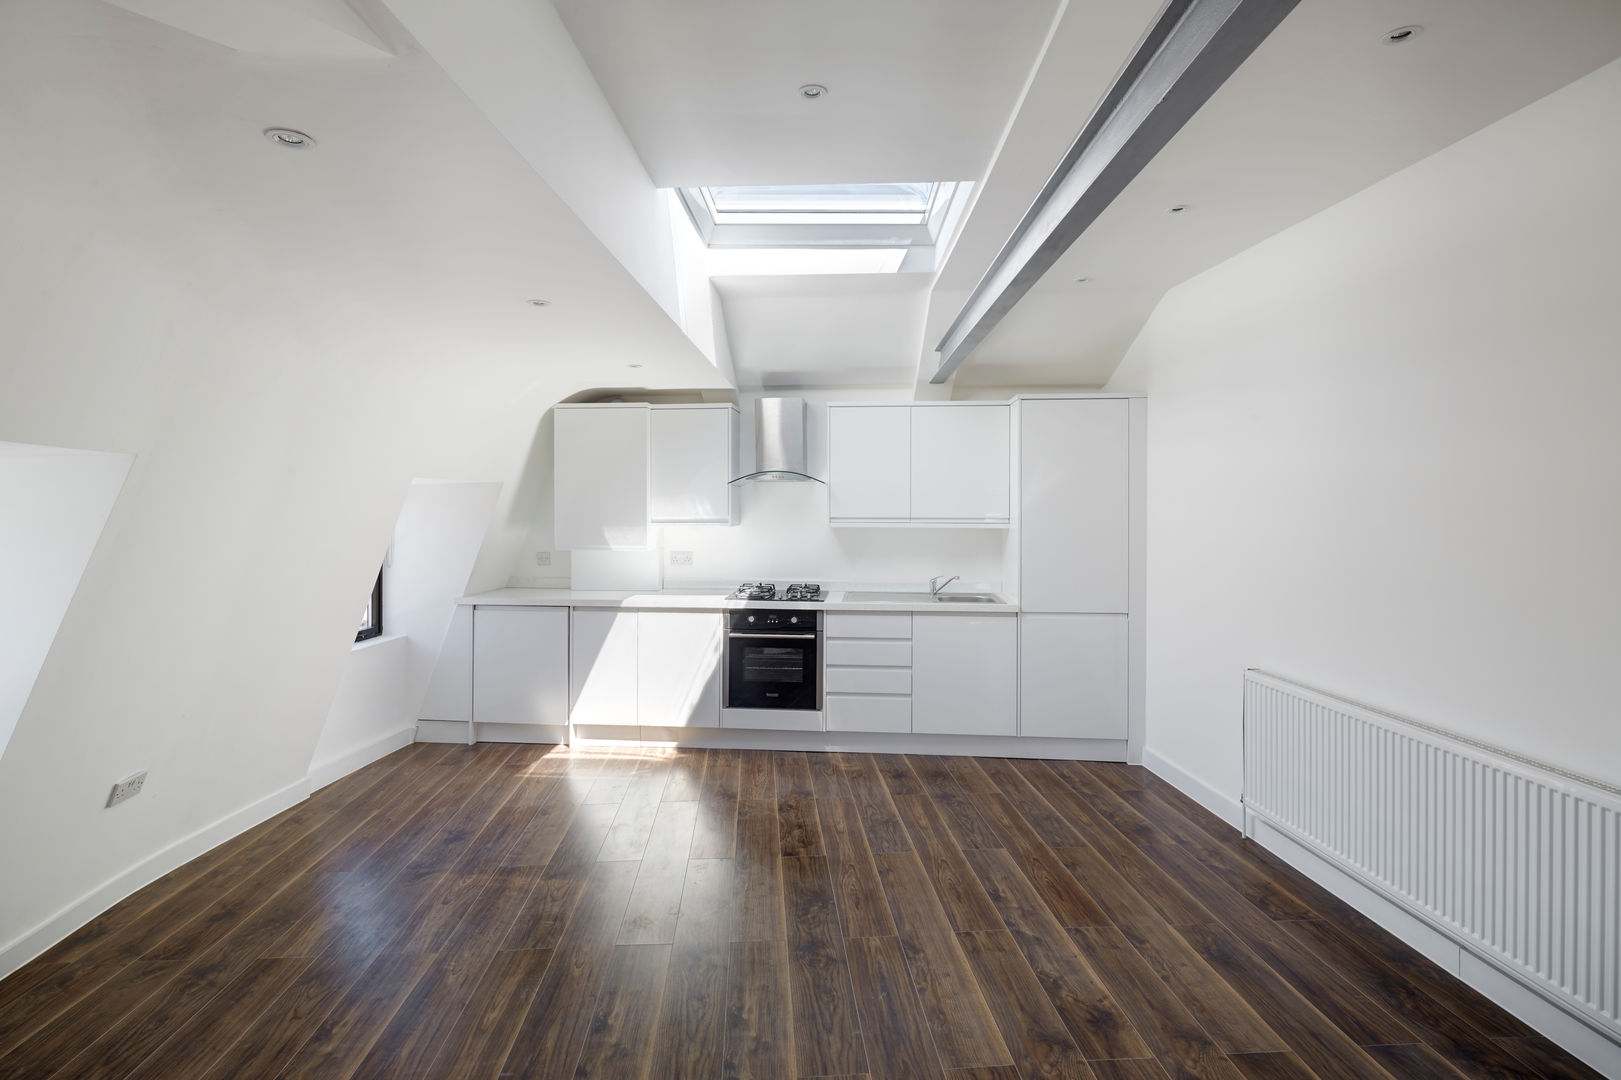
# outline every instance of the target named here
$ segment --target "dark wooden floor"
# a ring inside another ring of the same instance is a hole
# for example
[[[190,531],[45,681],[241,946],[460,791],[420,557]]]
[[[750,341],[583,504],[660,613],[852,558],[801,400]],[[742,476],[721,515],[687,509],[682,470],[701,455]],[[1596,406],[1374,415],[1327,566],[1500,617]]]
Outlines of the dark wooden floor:
[[[355,774],[139,892],[0,985],[0,1077],[278,1077],[927,1078],[966,1080],[1209,1078],[1596,1077],[1138,767],[1015,760],[720,751],[605,751],[488,744],[474,748],[415,745]]]

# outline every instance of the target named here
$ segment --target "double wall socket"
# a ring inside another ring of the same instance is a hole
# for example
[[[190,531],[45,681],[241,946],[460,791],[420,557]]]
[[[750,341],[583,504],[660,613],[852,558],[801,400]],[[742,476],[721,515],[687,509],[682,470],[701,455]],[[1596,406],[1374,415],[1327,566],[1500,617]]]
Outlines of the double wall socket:
[[[693,551],[670,551],[670,565],[675,566],[691,566],[693,563]]]
[[[148,773],[144,770],[128,777],[114,784],[105,807],[110,808],[139,794],[143,788]]]

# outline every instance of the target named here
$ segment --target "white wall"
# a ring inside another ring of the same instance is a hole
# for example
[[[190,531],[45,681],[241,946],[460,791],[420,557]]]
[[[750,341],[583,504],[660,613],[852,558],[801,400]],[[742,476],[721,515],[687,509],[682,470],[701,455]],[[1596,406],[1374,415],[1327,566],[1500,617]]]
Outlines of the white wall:
[[[130,455],[0,442],[0,754],[2,756],[131,465]]]
[[[1164,299],[1108,388],[1149,392],[1148,747],[1231,798],[1241,790],[1241,671],[1257,667],[1618,784],[1621,780],[1616,698],[1621,629],[1621,286],[1616,269],[1621,223],[1608,209],[1621,187],[1621,62],[1609,66],[1182,285]]]
[[[404,636],[388,635],[355,644],[347,662],[316,745],[309,771],[312,788],[323,786],[413,740],[415,724],[410,715],[407,690],[410,641]]]
[[[470,578],[503,584],[526,532],[533,487],[527,465],[539,419],[554,402],[585,387],[626,384],[625,356],[642,361],[638,386],[716,387],[715,370],[610,253],[417,49],[381,62],[262,62],[91,0],[15,0],[0,9],[0,139],[29,153],[0,155],[0,322],[8,334],[0,363],[0,439],[132,454],[136,459],[0,762],[0,972],[5,972],[129,891],[298,797],[350,658],[357,602],[376,572],[413,476],[503,483],[487,542]],[[266,123],[306,123],[321,142],[314,151],[280,151],[259,135]],[[140,797],[104,810],[108,784],[140,768],[150,772]],[[522,302],[537,293],[556,302],[542,311]]]

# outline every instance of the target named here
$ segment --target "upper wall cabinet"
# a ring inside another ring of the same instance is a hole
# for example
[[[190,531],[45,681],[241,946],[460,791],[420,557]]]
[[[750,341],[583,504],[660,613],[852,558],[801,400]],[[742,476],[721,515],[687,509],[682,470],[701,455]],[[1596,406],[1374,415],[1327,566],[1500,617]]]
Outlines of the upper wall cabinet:
[[[729,484],[739,473],[737,458],[737,410],[731,405],[652,406],[649,415],[650,521],[654,524],[737,524],[737,489]]]
[[[1010,510],[1010,408],[1005,405],[964,405],[914,407],[911,419],[911,516],[914,521],[970,523],[1008,523]]]
[[[554,475],[554,544],[559,549],[646,549],[650,544],[650,524],[737,524],[737,503],[729,483],[737,474],[737,411],[732,405],[672,405],[614,404],[559,405],[555,408]]]
[[[560,549],[646,549],[649,545],[649,411],[647,405],[562,405],[555,407],[554,478],[554,544]]]
[[[830,519],[834,521],[904,521],[910,517],[911,411],[910,406],[827,406],[829,454],[828,478]]]
[[[1010,406],[1003,404],[953,403],[918,405],[828,405],[830,523],[836,525],[1006,526],[1010,515]]]

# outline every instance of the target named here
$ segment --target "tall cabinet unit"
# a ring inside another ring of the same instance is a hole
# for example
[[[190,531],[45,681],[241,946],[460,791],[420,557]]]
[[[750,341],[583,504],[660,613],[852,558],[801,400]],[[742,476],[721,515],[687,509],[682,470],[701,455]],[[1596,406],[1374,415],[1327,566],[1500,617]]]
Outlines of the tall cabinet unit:
[[[1134,600],[1132,418],[1143,407],[1141,398],[1076,396],[1020,398],[1017,494],[1019,506],[1018,555],[1020,585],[1019,650],[1020,736],[1125,741],[1133,737],[1132,652]]]

